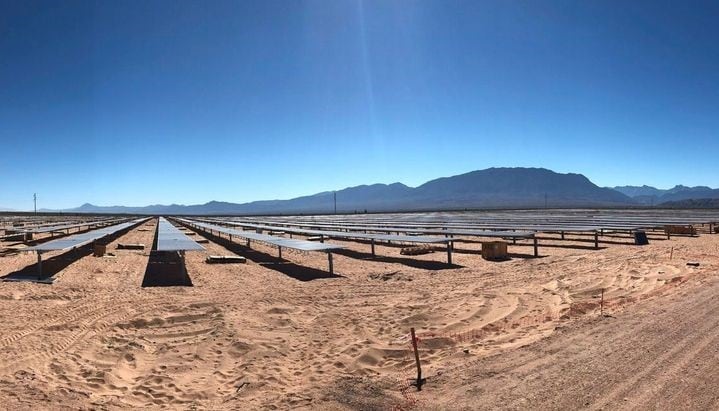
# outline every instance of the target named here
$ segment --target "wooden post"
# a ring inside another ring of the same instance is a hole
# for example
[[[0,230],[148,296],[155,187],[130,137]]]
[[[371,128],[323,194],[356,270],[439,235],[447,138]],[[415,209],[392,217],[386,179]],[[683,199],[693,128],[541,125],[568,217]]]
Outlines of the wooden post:
[[[605,290],[606,289],[602,288],[601,293],[600,310],[600,315],[603,316],[604,316],[603,312],[604,298],[604,294]]]
[[[417,340],[415,334],[415,330],[412,326],[411,331],[411,335],[413,348],[416,362],[417,370],[417,378],[416,382],[417,390],[421,392],[423,382],[420,361],[417,344]]]
[[[328,256],[329,272],[330,274],[334,274],[333,269],[333,256],[331,252],[328,252]]]
[[[672,245],[670,252],[670,260],[672,260],[673,256],[673,248],[674,248]]]
[[[533,239],[534,257],[538,257],[539,256],[538,251],[538,240],[536,236],[534,236]]]
[[[595,231],[594,236],[594,243],[595,249],[599,249],[599,236],[597,232],[598,231]]]
[[[371,252],[373,257],[377,256],[376,255],[375,252],[375,241],[373,237],[371,240]]]
[[[279,247],[278,245],[278,257],[281,261],[282,257],[282,247]]]
[[[447,242],[447,261],[448,265],[452,266],[452,251],[453,243],[454,242],[451,241]]]

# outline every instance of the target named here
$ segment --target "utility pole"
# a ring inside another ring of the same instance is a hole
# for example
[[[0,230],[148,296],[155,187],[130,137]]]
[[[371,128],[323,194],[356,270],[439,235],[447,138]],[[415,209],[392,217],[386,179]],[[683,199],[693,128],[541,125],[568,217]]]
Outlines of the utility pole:
[[[34,206],[34,213],[36,216],[37,212],[37,195],[35,192],[33,196]]]
[[[337,200],[336,191],[333,192],[334,198],[334,214],[337,214]]]

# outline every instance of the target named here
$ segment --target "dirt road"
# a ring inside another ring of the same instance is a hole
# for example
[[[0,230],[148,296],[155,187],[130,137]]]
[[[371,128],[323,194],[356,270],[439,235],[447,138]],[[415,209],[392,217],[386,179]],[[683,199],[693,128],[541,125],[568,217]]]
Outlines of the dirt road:
[[[709,277],[683,288],[680,293],[665,298],[648,300],[612,317],[578,322],[559,329],[548,338],[513,351],[511,355],[496,355],[471,363],[463,370],[445,373],[430,379],[421,396],[421,408],[484,409],[694,409],[717,409],[719,405],[719,384],[716,378],[719,373],[719,278]]]

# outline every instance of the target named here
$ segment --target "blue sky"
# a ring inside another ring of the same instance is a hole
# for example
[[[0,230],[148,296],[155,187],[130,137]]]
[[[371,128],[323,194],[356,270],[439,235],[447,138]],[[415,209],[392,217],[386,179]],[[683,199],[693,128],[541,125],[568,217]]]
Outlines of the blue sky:
[[[495,166],[535,166],[584,174],[599,185],[644,184],[666,187],[678,184],[717,186],[719,142],[719,2],[636,1],[344,1],[158,1],[38,2],[0,1],[0,207],[31,209],[33,191],[38,193],[41,207],[64,208],[87,202],[102,205],[142,205],[158,203],[202,203],[213,199],[236,202],[291,197],[366,183],[399,181],[413,186],[434,178]]]

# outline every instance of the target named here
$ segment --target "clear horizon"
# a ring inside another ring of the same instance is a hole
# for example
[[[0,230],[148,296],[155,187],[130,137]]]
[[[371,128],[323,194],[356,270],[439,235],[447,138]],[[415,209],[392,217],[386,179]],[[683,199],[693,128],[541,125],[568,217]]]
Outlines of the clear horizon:
[[[240,203],[271,199],[285,199],[364,184],[400,182],[413,187],[430,180],[491,167],[541,167],[562,173],[581,173],[599,186],[648,185],[665,189],[678,185],[715,187],[719,166],[712,153],[719,152],[719,27],[715,23],[719,2],[694,2],[690,5],[667,1],[609,2],[487,2],[398,1],[267,1],[225,2],[151,1],[146,3],[9,1],[0,15],[0,85],[0,137],[4,155],[0,167],[0,208],[32,210],[32,194],[38,193],[38,208],[66,209],[89,203],[97,205],[201,204],[213,200]]]

